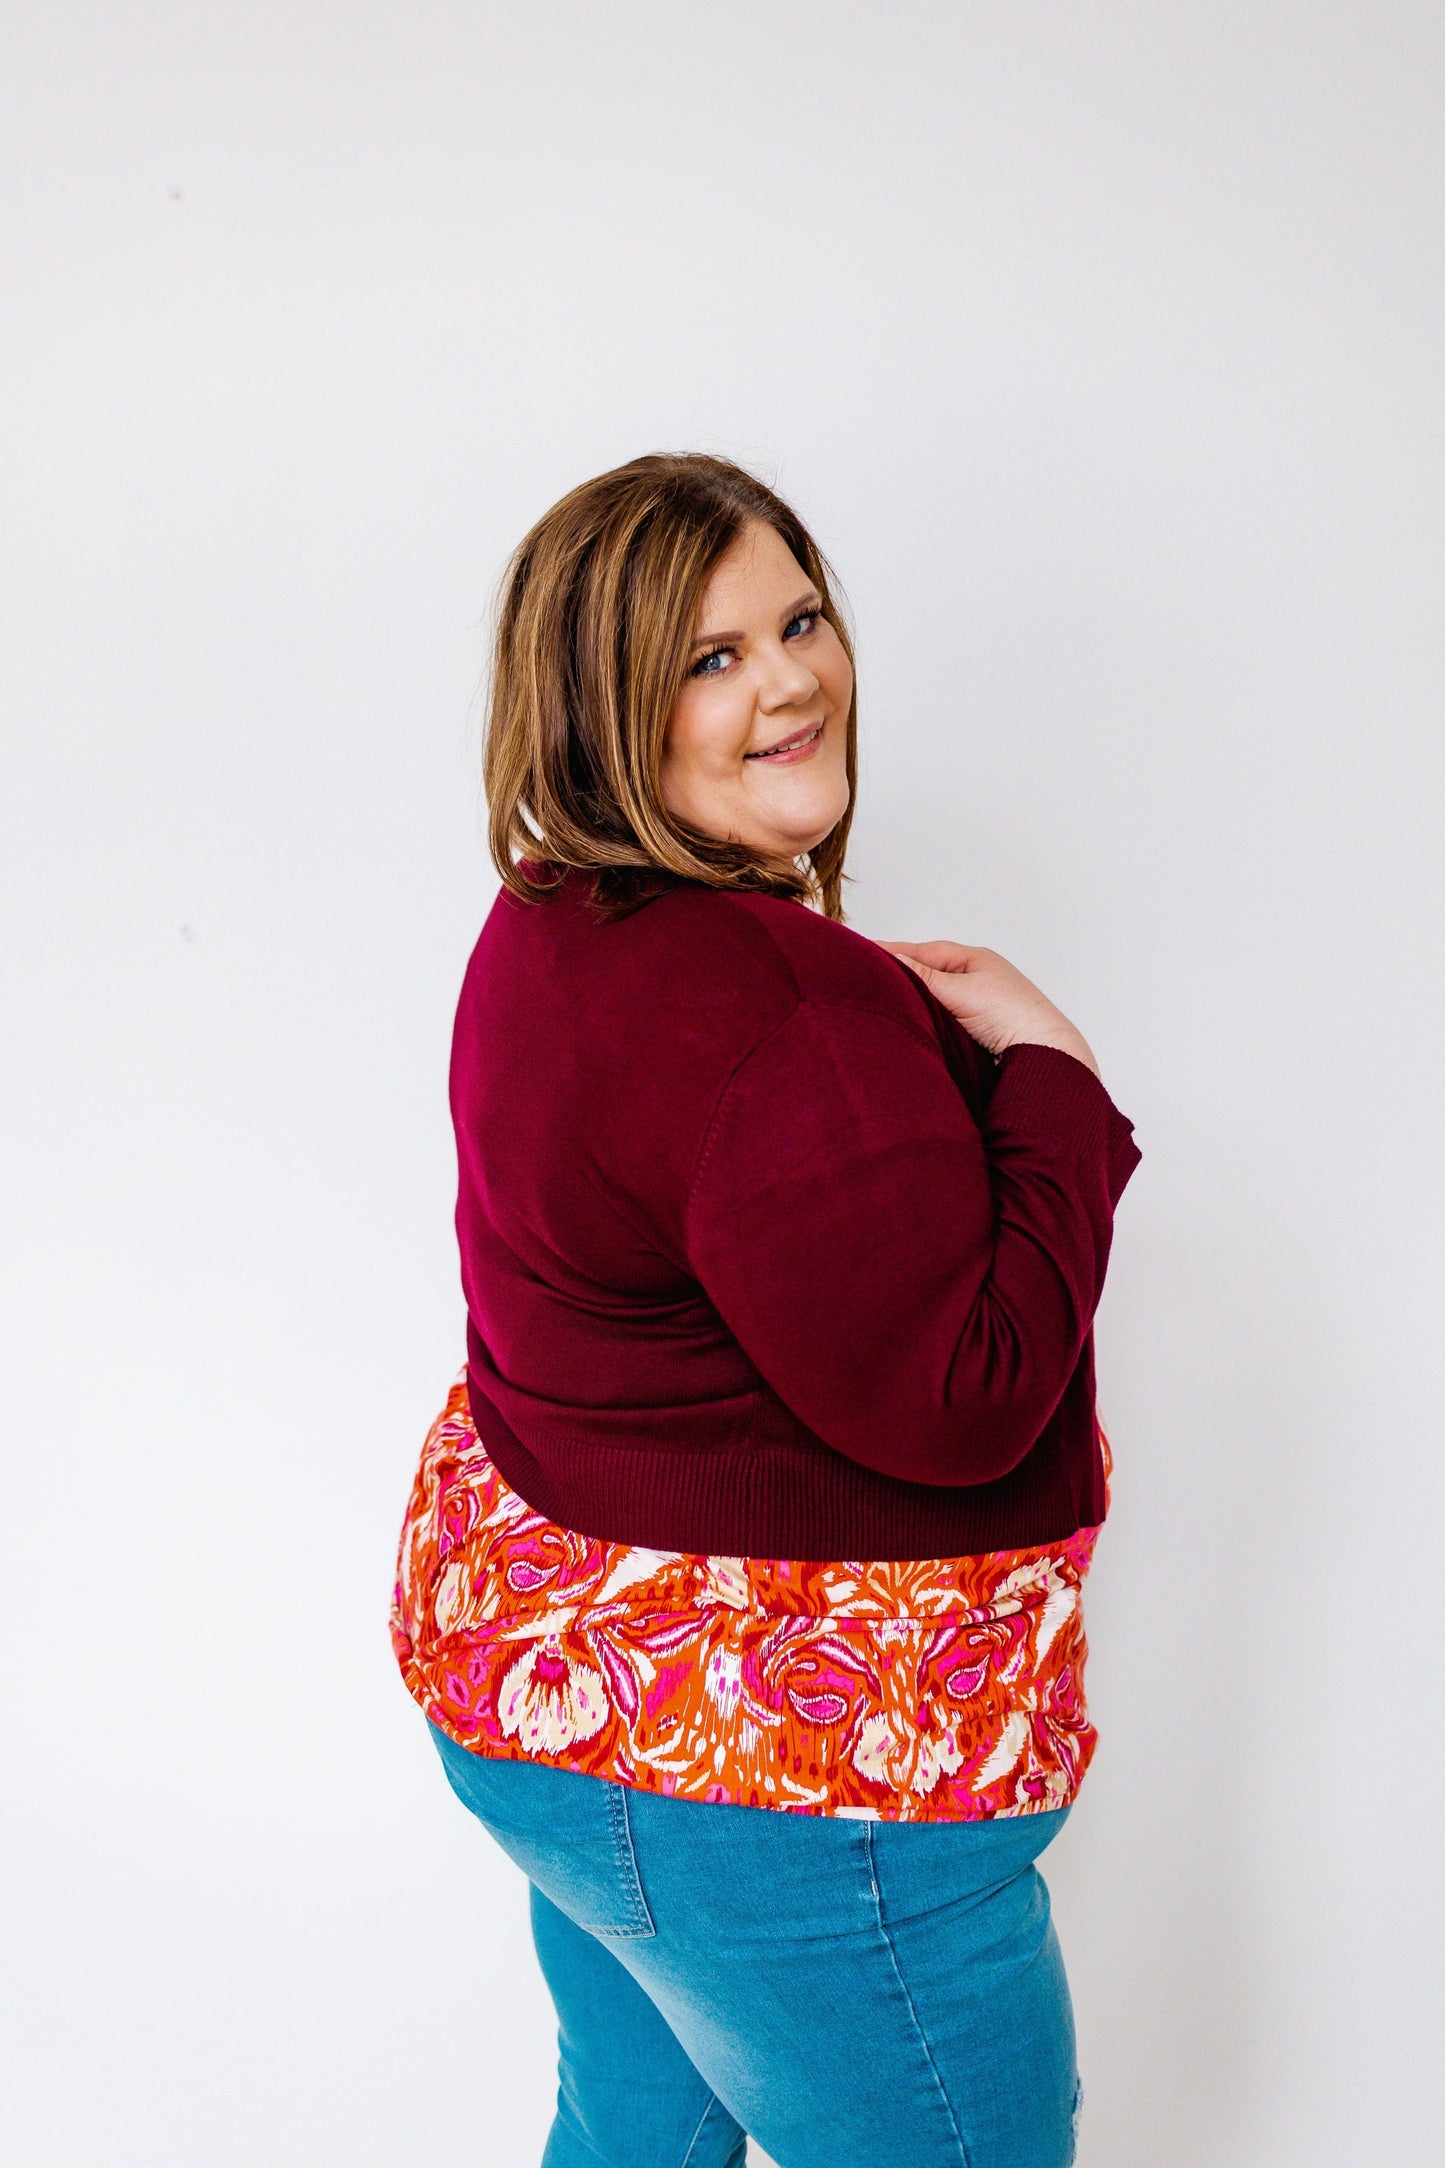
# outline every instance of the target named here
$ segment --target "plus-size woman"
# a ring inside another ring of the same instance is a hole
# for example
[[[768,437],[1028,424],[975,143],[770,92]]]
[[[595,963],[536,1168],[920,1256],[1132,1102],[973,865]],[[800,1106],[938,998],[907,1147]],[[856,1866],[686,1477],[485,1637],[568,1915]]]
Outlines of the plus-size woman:
[[[558,2010],[562,2078],[546,2168],[740,2168],[749,2131],[783,2168],[1066,2168],[1079,2099],[1067,1986],[1036,1859],[1060,1828],[1091,1755],[1079,1594],[1107,1497],[1090,1344],[1117,1200],[1138,1155],[1078,1030],[1000,956],[950,943],[878,945],[843,926],[840,888],[856,770],[853,665],[822,557],[799,519],[768,488],[722,460],[648,457],[580,487],[541,519],[512,562],[500,616],[486,758],[493,852],[504,884],[469,962],[451,1064],[468,1367],[427,1439],[404,1530],[393,1624],[399,1659],[456,1792],[531,1878],[535,1944]]]

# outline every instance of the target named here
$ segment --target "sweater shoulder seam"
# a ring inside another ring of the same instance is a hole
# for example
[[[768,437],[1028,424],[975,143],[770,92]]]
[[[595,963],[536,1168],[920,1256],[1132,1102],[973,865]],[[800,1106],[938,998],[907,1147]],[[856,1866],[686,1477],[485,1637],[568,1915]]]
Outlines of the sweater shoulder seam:
[[[870,1015],[910,1033],[928,1050],[941,1055],[936,1032],[920,1023],[898,1017],[874,999],[815,991],[802,985],[792,958],[770,923],[749,913],[750,920],[765,936],[787,972],[796,996],[795,1007],[779,1024],[789,1022],[800,1007],[847,1009]],[[771,1030],[756,1041],[730,1072],[719,1094],[720,1099],[739,1069],[773,1035]]]
[[[885,1008],[872,1001],[844,996],[824,994],[806,994],[800,997],[800,1006],[809,1006],[818,1009],[837,1009],[867,1015],[875,1021],[888,1025],[914,1039],[925,1051],[938,1058],[939,1065],[946,1068],[936,1035],[922,1025],[895,1015]]]
[[[803,1006],[803,997],[796,989],[793,1007],[741,1053],[721,1081],[705,1122],[687,1187],[682,1214],[682,1231],[685,1246],[695,1192],[715,1142],[719,1119],[724,1103],[742,1069],[775,1037],[791,1023]]]
[[[793,1007],[738,1057],[719,1086],[704,1129],[688,1184],[682,1218],[684,1244],[697,1191],[716,1143],[725,1104],[744,1068],[774,1039],[808,1009],[828,1009],[866,1015],[903,1033],[937,1059],[940,1068],[948,1075],[936,1037],[868,1002],[832,996],[805,994],[800,990]]]

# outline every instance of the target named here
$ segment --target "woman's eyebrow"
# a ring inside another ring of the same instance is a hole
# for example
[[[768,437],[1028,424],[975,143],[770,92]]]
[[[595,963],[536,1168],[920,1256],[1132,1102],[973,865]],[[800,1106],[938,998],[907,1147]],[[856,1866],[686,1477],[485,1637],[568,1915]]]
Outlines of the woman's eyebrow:
[[[810,589],[804,596],[794,603],[782,614],[781,623],[785,625],[798,615],[821,609],[821,600],[816,589]],[[701,648],[740,642],[746,637],[741,630],[727,630],[700,635],[692,644],[694,650]]]

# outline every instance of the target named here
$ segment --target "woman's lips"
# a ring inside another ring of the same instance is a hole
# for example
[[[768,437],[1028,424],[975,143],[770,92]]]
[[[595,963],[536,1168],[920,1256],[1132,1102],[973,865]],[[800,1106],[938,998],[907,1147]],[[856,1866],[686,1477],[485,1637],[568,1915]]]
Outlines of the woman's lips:
[[[772,748],[745,755],[745,759],[763,761],[777,765],[793,764],[809,757],[817,749],[825,724],[823,720],[801,732],[795,732]]]

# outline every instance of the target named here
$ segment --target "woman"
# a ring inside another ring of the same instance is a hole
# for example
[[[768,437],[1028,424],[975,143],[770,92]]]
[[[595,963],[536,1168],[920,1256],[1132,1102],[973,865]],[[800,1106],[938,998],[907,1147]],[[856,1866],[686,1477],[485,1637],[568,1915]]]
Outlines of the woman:
[[[1072,2158],[1078,2095],[1068,1990],[1035,1860],[1059,1830],[1091,1754],[1078,1593],[1107,1504],[1090,1341],[1117,1199],[1138,1157],[1079,1031],[1000,956],[948,943],[875,945],[842,926],[841,885],[855,774],[854,666],[821,555],[797,516],[761,483],[720,459],[656,456],[584,484],[543,517],[514,558],[501,611],[486,758],[492,847],[504,884],[465,974],[452,1057],[468,1368],[427,1440],[403,1535],[394,1620],[397,1654],[455,1791],[532,1879],[535,1944],[560,2017],[561,2090],[545,2168],[740,2168],[749,2131],[782,2168],[1060,2168]]]

